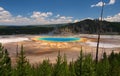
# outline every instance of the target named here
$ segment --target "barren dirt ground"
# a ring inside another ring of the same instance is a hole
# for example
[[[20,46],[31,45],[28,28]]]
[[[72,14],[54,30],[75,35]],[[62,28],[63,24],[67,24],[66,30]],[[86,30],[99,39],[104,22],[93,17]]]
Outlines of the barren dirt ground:
[[[24,47],[25,53],[27,58],[30,62],[32,64],[39,63],[43,61],[44,59],[48,59],[51,61],[49,62],[55,63],[56,61],[57,56],[59,51],[61,52],[59,53],[63,56],[66,55],[68,62],[74,60],[76,60],[78,57],[82,46],[83,53],[86,54],[90,53],[93,57],[93,59],[95,58],[96,48],[97,47],[90,46],[87,44],[83,43],[71,42],[73,43],[69,42],[71,43],[66,43],[66,46],[69,46],[65,48],[59,48],[54,45],[52,48],[49,44],[48,46],[48,43],[43,43],[42,41],[42,43],[34,41],[30,40],[32,41],[26,41],[16,42],[3,44],[3,46],[7,49],[8,49],[9,54],[12,59],[12,63],[15,64],[16,58],[16,53],[17,51],[20,52],[20,48],[22,44]],[[119,47],[115,48],[105,48],[103,47],[99,49],[99,58],[101,58],[104,51],[108,53],[106,54],[109,55],[112,51],[113,50],[118,53],[120,50],[120,48]],[[119,38],[118,40],[116,39],[112,39],[112,41],[109,37],[109,39],[105,38],[103,38],[102,37],[101,42],[107,43],[107,42],[111,43],[120,44]]]

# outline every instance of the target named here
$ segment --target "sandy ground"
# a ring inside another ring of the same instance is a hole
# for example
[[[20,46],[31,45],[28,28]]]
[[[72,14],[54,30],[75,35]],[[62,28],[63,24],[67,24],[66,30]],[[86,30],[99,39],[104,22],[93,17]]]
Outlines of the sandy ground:
[[[93,57],[94,58],[95,58],[96,44],[94,40],[92,43],[88,41],[89,42],[83,43],[85,42],[70,42],[64,44],[66,45],[63,45],[63,42],[61,45],[63,48],[55,46],[57,45],[51,44],[49,46],[49,43],[47,42],[38,42],[31,40],[26,40],[25,42],[23,38],[23,41],[19,41],[6,43],[3,44],[6,49],[8,49],[9,54],[12,59],[13,64],[15,64],[16,58],[16,51],[20,52],[20,48],[22,44],[24,47],[25,53],[27,58],[30,62],[32,64],[39,63],[43,61],[44,59],[48,59],[51,61],[49,62],[55,63],[56,61],[57,56],[59,51],[62,56],[65,54],[67,58],[68,61],[76,60],[78,58],[81,48],[82,47],[84,55],[85,54],[86,54],[90,53]],[[99,50],[99,58],[101,58],[104,51],[108,52],[107,53],[108,56],[112,51],[113,49],[115,52],[119,52],[120,50],[120,46],[119,48],[120,42],[120,37],[118,36],[112,37],[114,36],[102,36],[101,39],[101,43],[100,47],[101,46]],[[96,39],[97,36],[95,35],[81,35],[76,37],[84,37],[92,39]],[[25,37],[29,39],[33,38],[34,37],[36,36],[24,36]],[[116,45],[118,45],[118,47],[113,47]],[[22,37],[23,37],[23,36],[19,36]],[[56,44],[58,45],[59,43]],[[67,46],[65,47],[62,46]],[[112,45],[113,44],[115,45]]]

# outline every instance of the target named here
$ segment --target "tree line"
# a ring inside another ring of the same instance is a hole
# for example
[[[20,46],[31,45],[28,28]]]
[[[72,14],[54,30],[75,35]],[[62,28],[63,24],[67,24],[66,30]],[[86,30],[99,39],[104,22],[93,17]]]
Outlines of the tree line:
[[[36,25],[20,26],[10,26],[10,25],[8,26],[0,25],[0,35],[7,35],[22,34],[48,34],[49,32],[53,32],[55,34],[67,33],[82,34],[97,34],[99,23],[100,25],[100,21],[97,19],[94,20],[86,19],[85,20],[75,23],[59,24],[43,25]],[[120,22],[112,22],[102,21],[101,32],[101,34],[114,35],[120,35]]]
[[[50,32],[54,30],[54,27],[50,27],[36,26],[5,26],[7,27],[3,26],[0,26],[0,35],[9,35],[22,34],[45,34]]]
[[[94,58],[93,60],[91,54],[88,54],[86,55],[82,53],[82,48],[79,55],[76,61],[72,61],[69,63],[67,62],[66,55],[62,56],[61,56],[59,51],[57,56],[56,63],[54,64],[50,63],[49,59],[45,60],[42,61],[44,62],[34,65],[30,64],[25,55],[25,53],[22,45],[21,48],[21,49],[19,54],[17,55],[16,59],[16,65],[14,66],[11,65],[11,57],[10,59],[9,54],[7,50],[0,44],[0,76],[120,76],[120,53],[114,53],[114,50],[108,57],[104,51],[103,56],[102,58],[101,58],[97,64],[96,65]]]

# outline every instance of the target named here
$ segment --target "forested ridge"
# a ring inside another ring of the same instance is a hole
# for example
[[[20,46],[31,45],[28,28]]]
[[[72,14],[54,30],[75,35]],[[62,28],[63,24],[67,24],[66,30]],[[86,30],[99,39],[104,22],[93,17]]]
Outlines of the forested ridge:
[[[79,22],[73,23],[63,24],[59,24],[43,25],[35,25],[19,26],[10,26],[10,25],[8,26],[0,25],[0,35],[4,35],[19,34],[47,34],[51,32],[53,32],[53,34],[69,33],[78,34],[97,34],[98,28],[98,26],[102,26],[101,27],[101,34],[111,34],[113,35],[118,34],[119,36],[120,32],[120,22],[110,22],[104,21],[103,20],[102,25],[99,24],[102,23],[98,20],[96,20],[98,19],[94,20],[87,19]]]
[[[49,60],[50,59],[44,60],[43,61],[43,62],[38,64],[32,65],[28,62],[30,61],[26,59],[26,58],[23,46],[21,46],[20,54],[19,52],[16,57],[17,61],[16,60],[16,65],[12,66],[11,63],[11,57],[10,59],[9,54],[7,50],[0,44],[0,76],[120,76],[120,53],[114,53],[114,50],[108,57],[104,51],[103,56],[96,65],[95,61],[92,58],[91,54],[88,54],[86,55],[81,52],[85,50],[82,50],[81,48],[79,56],[76,61],[72,61],[69,63],[67,62],[66,55],[62,56],[61,56],[59,51],[58,54],[57,59],[55,64],[50,63]]]
[[[97,20],[93,20],[87,19],[79,22],[73,23],[71,23],[61,27],[60,29],[59,27],[59,31],[62,32],[66,31],[67,33],[67,31],[73,33],[88,34],[97,34],[99,26],[100,26],[101,30],[100,28],[101,34],[114,34],[112,35],[116,34],[120,34],[120,29],[119,31],[120,27],[120,22],[112,22],[102,21],[102,22],[96,19]]]

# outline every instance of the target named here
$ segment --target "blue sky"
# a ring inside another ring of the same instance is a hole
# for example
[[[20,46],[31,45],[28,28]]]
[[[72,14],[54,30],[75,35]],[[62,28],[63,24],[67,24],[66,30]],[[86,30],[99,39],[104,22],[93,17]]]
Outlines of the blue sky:
[[[40,24],[49,24],[66,23],[75,22],[88,18],[92,19],[99,18],[100,14],[101,6],[102,3],[101,0],[0,0],[0,25],[23,25]],[[120,0],[103,0],[104,4],[105,4],[104,11],[104,20],[110,21],[113,22],[120,22]]]

